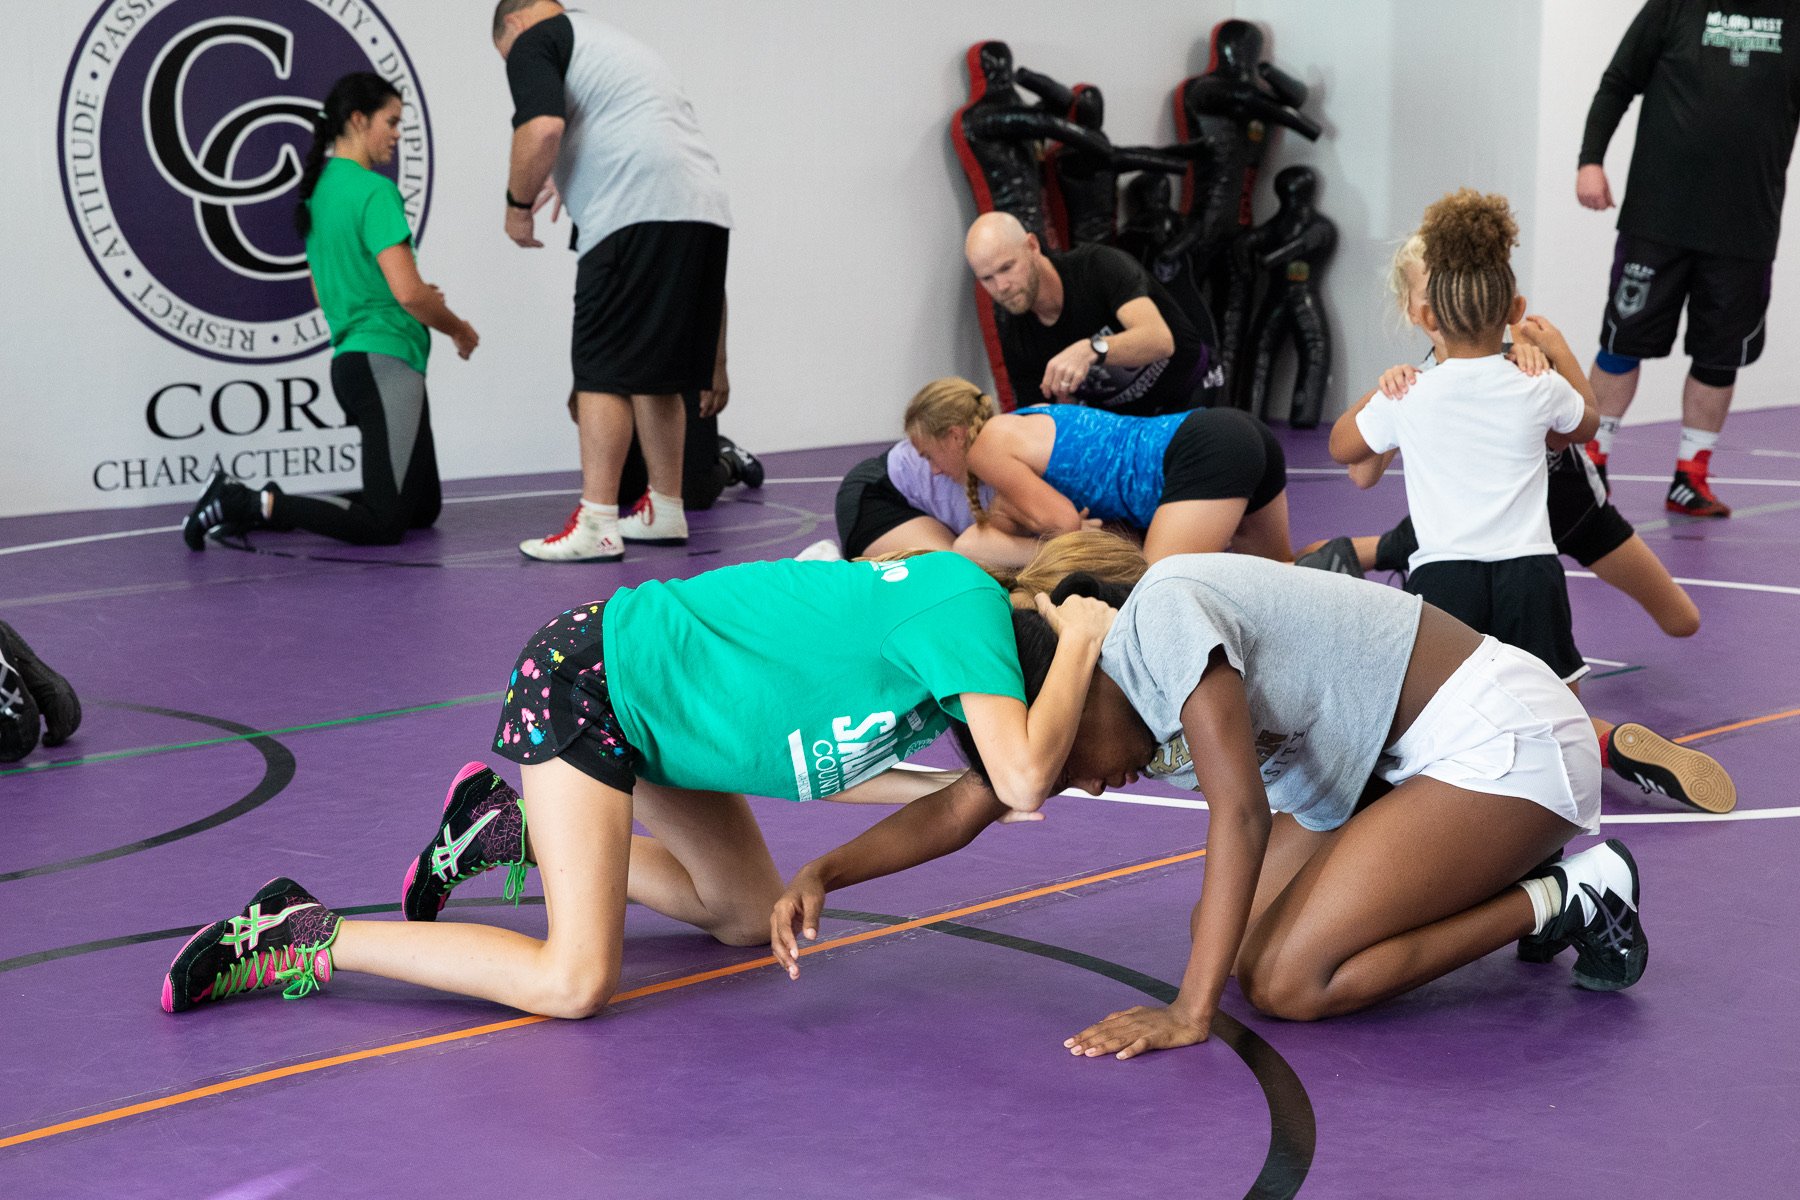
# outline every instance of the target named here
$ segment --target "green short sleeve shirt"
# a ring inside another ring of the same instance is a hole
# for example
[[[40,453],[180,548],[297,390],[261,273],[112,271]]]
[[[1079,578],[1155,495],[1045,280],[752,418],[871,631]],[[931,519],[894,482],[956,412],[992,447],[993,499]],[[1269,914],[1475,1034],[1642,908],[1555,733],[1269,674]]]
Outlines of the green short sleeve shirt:
[[[926,747],[962,714],[960,697],[968,692],[1025,699],[1008,598],[998,583],[960,554],[936,553],[892,563],[784,561],[746,564],[618,592],[604,607],[603,628],[609,692],[627,739],[646,756],[641,774],[654,783],[806,800],[828,796],[860,783]]]
[[[397,302],[376,260],[379,253],[413,238],[399,191],[391,180],[354,162],[335,158],[328,159],[309,203],[313,226],[304,247],[335,352],[378,352],[402,359],[421,373],[425,372],[430,343],[429,330]]]

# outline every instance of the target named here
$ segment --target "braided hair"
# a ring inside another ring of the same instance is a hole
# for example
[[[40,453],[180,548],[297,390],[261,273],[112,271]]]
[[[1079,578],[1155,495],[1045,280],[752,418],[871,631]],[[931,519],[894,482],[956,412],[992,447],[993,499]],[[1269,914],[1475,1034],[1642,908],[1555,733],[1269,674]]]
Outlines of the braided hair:
[[[295,228],[304,242],[312,230],[310,201],[325,166],[328,150],[343,133],[352,116],[359,113],[371,117],[393,100],[402,98],[395,85],[378,75],[368,72],[357,72],[343,76],[335,83],[313,119],[314,137],[304,161],[304,169],[299,184],[299,200],[295,212]]]
[[[928,384],[917,393],[906,409],[903,427],[909,437],[919,434],[935,439],[940,438],[956,427],[966,428],[968,434],[967,445],[972,446],[981,429],[996,412],[994,400],[968,380],[958,377],[943,377]],[[966,485],[971,512],[978,524],[986,524],[987,515],[980,501],[980,480],[970,471]]]
[[[1444,197],[1429,207],[1418,232],[1424,242],[1423,257],[1428,276],[1426,297],[1444,334],[1466,341],[1478,339],[1504,327],[1518,287],[1510,262],[1511,249],[1518,243],[1518,227],[1505,197],[1495,194],[1481,194],[1465,187]]]

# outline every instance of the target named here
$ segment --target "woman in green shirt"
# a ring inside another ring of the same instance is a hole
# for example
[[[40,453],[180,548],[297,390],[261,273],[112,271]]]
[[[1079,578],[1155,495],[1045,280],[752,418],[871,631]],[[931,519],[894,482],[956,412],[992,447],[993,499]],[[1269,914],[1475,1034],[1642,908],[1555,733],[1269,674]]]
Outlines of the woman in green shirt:
[[[627,898],[737,945],[766,944],[782,882],[741,790],[794,800],[835,797],[922,749],[953,724],[965,727],[984,771],[911,805],[907,853],[919,862],[956,850],[996,818],[1033,812],[1057,790],[1113,609],[1088,597],[1038,605],[1059,636],[1032,680],[1024,676],[1008,593],[972,562],[950,552],[894,562],[763,562],[633,588],[562,614],[528,643],[510,680],[494,749],[523,765],[523,799],[481,763],[471,763],[453,780],[436,835],[407,871],[403,886],[405,923],[342,920],[290,879],[274,879],[238,914],[198,932],[175,958],[161,995],[168,1012],[278,983],[297,998],[341,970],[365,972],[483,998],[545,1015],[582,1018],[601,1010],[618,985]],[[539,868],[551,925],[544,941],[488,925],[433,922],[453,887],[482,870],[508,866],[507,894],[515,897],[528,864]],[[653,836],[632,836],[635,817]]]
[[[191,550],[203,550],[208,533],[240,533],[262,526],[304,529],[355,544],[394,544],[410,529],[430,527],[440,511],[441,496],[424,379],[432,328],[451,337],[461,358],[467,359],[479,343],[475,330],[447,307],[439,290],[419,277],[402,196],[394,183],[372,169],[391,161],[399,138],[404,101],[390,82],[369,72],[344,76],[332,88],[316,118],[315,135],[300,183],[296,227],[304,241],[315,292],[332,335],[332,389],[350,421],[362,430],[362,489],[349,497],[325,498],[288,495],[271,481],[256,492],[219,469],[182,524],[183,538]]]

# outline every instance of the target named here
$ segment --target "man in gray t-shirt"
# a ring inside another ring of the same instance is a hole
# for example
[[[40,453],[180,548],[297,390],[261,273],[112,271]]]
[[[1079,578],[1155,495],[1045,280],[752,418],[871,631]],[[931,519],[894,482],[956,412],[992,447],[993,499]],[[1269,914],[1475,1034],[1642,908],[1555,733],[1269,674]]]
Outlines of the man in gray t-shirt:
[[[715,415],[730,390],[725,363],[724,293],[730,214],[720,172],[673,72],[654,52],[618,28],[549,0],[499,0],[492,35],[505,64],[514,106],[506,230],[520,247],[538,247],[533,214],[549,195],[549,180],[576,223],[577,272],[572,354],[583,478],[582,499],[562,533],[520,543],[523,554],[550,561],[612,561],[623,557],[625,540],[664,545],[685,543],[688,529],[681,495],[686,415],[680,393],[700,392],[700,417]],[[618,511],[620,474],[635,430],[643,449],[649,488],[644,501],[622,520]]]
[[[1386,741],[1416,637],[1422,608],[1419,599],[1392,588],[1245,555],[1177,555],[1154,564],[1133,590],[1102,647],[1101,668],[1117,683],[1161,747],[1146,774],[1189,789],[1197,783],[1181,722],[1181,712],[1217,649],[1243,678],[1263,780],[1272,810],[1291,813],[1306,828],[1329,831],[1348,819]]]

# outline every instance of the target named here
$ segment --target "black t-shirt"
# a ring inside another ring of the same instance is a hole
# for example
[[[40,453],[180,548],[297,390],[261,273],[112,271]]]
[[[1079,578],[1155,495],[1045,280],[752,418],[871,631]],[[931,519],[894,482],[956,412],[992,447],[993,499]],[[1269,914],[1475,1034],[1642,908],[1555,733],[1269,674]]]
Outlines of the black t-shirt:
[[[1722,256],[1768,261],[1775,258],[1788,165],[1800,122],[1800,47],[1790,54],[1784,43],[1786,19],[1800,17],[1800,0],[1649,0],[1630,26],[1603,78],[1589,113],[1580,154],[1580,164],[1602,163],[1606,146],[1634,95],[1644,95],[1628,182],[1617,225],[1622,232],[1664,244]]]
[[[574,48],[574,29],[565,13],[539,22],[517,37],[506,59],[506,71],[515,109],[512,124],[515,129],[533,119],[545,116],[566,119],[565,80]]]
[[[1125,252],[1107,246],[1087,245],[1046,255],[1063,281],[1064,305],[1057,322],[1046,326],[1030,311],[1016,317],[997,307],[995,315],[1006,369],[1017,404],[1023,406],[1044,401],[1040,385],[1049,360],[1074,343],[1121,332],[1118,310],[1136,298],[1150,296],[1169,327],[1176,345],[1172,356],[1136,368],[1108,363],[1094,367],[1072,396],[1074,403],[1142,416],[1191,409],[1198,381],[1192,377],[1203,353],[1200,336],[1168,292]]]

